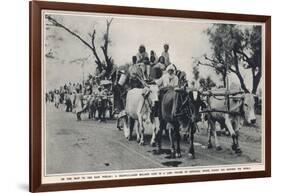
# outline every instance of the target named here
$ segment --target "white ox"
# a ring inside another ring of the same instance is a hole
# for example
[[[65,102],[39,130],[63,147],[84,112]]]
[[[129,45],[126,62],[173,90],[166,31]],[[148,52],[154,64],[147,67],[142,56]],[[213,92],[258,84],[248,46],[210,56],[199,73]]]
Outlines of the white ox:
[[[237,97],[231,97],[229,101],[230,101],[230,112],[232,113],[214,112],[208,113],[208,120],[210,124],[211,128],[209,132],[208,148],[212,148],[211,137],[213,132],[215,140],[215,145],[217,150],[222,150],[216,133],[215,124],[217,121],[222,127],[227,128],[232,137],[233,141],[232,148],[235,152],[235,153],[239,154],[242,152],[239,146],[238,139],[238,132],[240,128],[240,118],[244,119],[248,124],[256,124],[256,119],[254,105],[255,104],[254,95],[249,93],[246,93],[241,96]],[[207,101],[209,108],[215,111],[227,111],[227,107],[225,99],[218,100],[218,98],[211,96]]]
[[[127,117],[127,121],[125,121],[124,128],[124,133],[125,137],[129,140],[131,139],[132,133],[134,126],[135,121],[136,123],[136,129],[137,141],[140,145],[144,145],[144,122],[147,125],[151,125],[152,131],[151,145],[155,145],[156,132],[158,131],[159,127],[159,118],[154,116],[155,108],[155,104],[158,100],[159,89],[157,85],[150,85],[142,89],[138,88],[132,89],[128,91],[126,101],[126,105],[125,109]]]

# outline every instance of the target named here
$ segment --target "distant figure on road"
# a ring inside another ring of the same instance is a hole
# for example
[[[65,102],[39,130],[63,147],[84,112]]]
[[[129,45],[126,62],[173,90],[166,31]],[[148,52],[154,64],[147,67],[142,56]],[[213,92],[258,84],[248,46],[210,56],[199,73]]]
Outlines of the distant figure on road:
[[[59,108],[60,100],[60,95],[58,90],[55,90],[54,95],[54,104],[56,108]]]

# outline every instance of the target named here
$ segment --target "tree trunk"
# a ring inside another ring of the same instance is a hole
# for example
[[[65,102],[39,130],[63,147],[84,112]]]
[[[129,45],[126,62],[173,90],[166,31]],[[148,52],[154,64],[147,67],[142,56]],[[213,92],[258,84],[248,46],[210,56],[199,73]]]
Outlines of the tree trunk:
[[[240,82],[241,88],[242,88],[244,92],[249,93],[249,91],[246,86],[243,78],[241,74],[239,69],[238,58],[236,51],[233,51],[234,55],[234,59],[235,73],[237,76]]]
[[[261,77],[261,71],[259,71],[255,76],[254,70],[252,71],[253,77],[253,82],[252,93],[255,94],[256,94],[257,90]]]
[[[223,78],[222,76],[223,80],[223,83],[225,89],[226,87],[226,74],[222,74]]]
[[[244,92],[249,93],[249,91],[246,86],[244,82],[244,80],[241,74],[239,73],[241,72],[236,72],[236,74],[240,82],[241,88],[242,88]]]

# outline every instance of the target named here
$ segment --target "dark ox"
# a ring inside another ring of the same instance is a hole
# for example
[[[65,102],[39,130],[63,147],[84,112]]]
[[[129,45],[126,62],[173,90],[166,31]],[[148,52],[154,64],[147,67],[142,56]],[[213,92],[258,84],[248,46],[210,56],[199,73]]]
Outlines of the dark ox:
[[[248,124],[256,124],[256,118],[254,108],[255,104],[254,95],[249,93],[246,93],[241,96],[237,97],[230,97],[229,101],[230,105],[229,113],[218,112],[214,112],[208,113],[208,120],[210,124],[211,128],[209,132],[208,148],[212,148],[212,144],[211,140],[212,132],[215,139],[215,145],[217,150],[222,150],[215,130],[215,123],[218,122],[222,127],[227,128],[231,135],[233,141],[232,148],[237,154],[241,154],[242,152],[239,146],[238,138],[240,126],[240,118],[244,119]],[[225,101],[226,100],[219,100],[211,95],[207,101],[209,108],[214,110],[221,111],[227,111],[227,107]]]
[[[187,131],[190,138],[190,142],[189,155],[193,158],[195,158],[194,143],[194,134],[196,131],[196,123],[199,119],[199,108],[204,105],[204,104],[200,97],[200,93],[197,91],[182,89],[174,90],[173,88],[169,88],[161,98],[161,111],[160,122],[162,123],[159,131],[157,135],[158,151],[161,151],[161,138],[164,127],[169,131],[170,146],[171,152],[171,158],[181,157],[180,140],[180,130]],[[175,141],[176,143],[176,149],[175,146]],[[165,122],[167,124],[162,124]]]

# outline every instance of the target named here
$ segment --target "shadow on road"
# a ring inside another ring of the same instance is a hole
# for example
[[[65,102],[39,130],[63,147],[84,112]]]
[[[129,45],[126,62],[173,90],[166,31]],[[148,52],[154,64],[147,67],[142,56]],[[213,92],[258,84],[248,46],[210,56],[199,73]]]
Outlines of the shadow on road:
[[[168,161],[166,162],[162,162],[163,165],[169,167],[177,167],[183,162],[179,161]]]
[[[161,149],[160,151],[156,149],[151,150],[153,151],[150,150],[146,152],[152,152],[154,156],[155,155],[160,155],[164,154],[169,155],[171,151],[169,150],[171,149]]]

